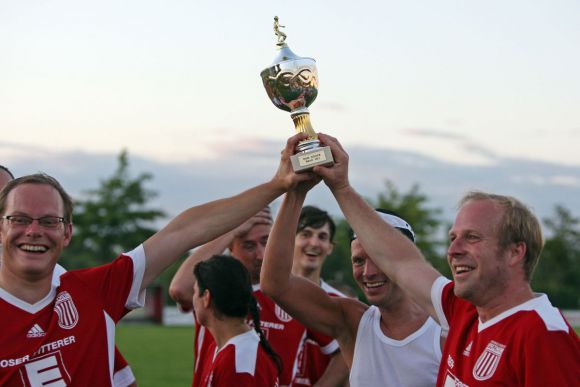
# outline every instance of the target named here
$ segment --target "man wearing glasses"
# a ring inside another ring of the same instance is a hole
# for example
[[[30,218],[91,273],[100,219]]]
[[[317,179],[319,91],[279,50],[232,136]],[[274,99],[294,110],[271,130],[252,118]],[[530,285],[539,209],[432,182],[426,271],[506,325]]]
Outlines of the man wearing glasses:
[[[114,368],[113,383],[114,387],[133,387],[137,386],[135,377],[130,366],[122,354],[115,348]],[[14,179],[14,175],[12,173],[7,167],[0,165],[0,190],[10,181]],[[61,266],[58,264],[54,267],[52,279],[53,283],[59,283],[59,277],[67,271]],[[43,335],[37,328],[33,328],[30,333],[32,335]],[[32,219],[29,219],[23,221],[27,223],[32,223]],[[18,219],[8,219],[9,221],[18,222]],[[1,245],[0,243],[0,265],[1,263]]]
[[[289,139],[283,152],[278,170],[271,180],[234,196],[191,208],[181,213],[166,226],[132,251],[122,254],[110,264],[88,269],[70,271],[60,276],[57,284],[52,284],[52,274],[61,252],[70,242],[72,235],[72,200],[59,183],[52,177],[42,174],[26,176],[10,181],[0,192],[0,234],[3,250],[0,271],[0,372],[0,386],[40,386],[44,385],[111,386],[115,323],[129,310],[142,305],[145,288],[164,270],[190,249],[211,240],[235,227],[299,182],[310,179],[311,175],[293,173],[289,158],[298,142],[307,136],[300,134]]]

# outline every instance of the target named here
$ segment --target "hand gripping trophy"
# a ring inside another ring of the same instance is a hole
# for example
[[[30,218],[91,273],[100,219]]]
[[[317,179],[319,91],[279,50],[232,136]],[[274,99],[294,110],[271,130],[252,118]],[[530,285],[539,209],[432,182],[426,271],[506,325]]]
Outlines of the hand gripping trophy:
[[[315,59],[300,57],[293,53],[285,42],[286,34],[279,29],[285,27],[279,24],[278,17],[274,16],[274,31],[277,38],[276,44],[278,52],[271,66],[263,70],[260,75],[267,93],[270,99],[277,108],[290,112],[296,131],[308,134],[308,138],[298,144],[297,154],[291,157],[293,168],[296,172],[304,172],[310,170],[317,165],[332,165],[334,161],[329,147],[320,147],[318,137],[311,125],[308,108],[316,98],[318,93],[318,78]]]

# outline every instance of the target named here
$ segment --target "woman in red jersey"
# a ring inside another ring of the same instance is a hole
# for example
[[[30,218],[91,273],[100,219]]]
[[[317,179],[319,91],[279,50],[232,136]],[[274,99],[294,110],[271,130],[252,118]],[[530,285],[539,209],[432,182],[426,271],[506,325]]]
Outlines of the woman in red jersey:
[[[210,363],[202,367],[203,373],[197,380],[199,386],[265,386],[279,386],[278,378],[282,367],[279,356],[274,352],[261,329],[257,304],[252,294],[252,287],[248,272],[240,262],[232,257],[217,255],[196,265],[194,269],[195,281],[193,303],[196,320],[210,331],[216,342],[208,353],[213,355],[199,360]],[[253,330],[246,321],[248,315],[252,316]]]

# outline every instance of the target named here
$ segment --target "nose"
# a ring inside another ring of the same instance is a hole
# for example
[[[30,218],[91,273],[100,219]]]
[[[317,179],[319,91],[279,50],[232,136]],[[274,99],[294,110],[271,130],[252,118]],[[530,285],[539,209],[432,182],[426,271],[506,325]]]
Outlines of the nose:
[[[363,274],[366,277],[371,277],[379,273],[379,271],[377,267],[371,259],[366,259]]]
[[[318,237],[314,236],[313,236],[308,239],[308,244],[312,245],[313,246],[319,246],[320,244],[320,239]]]
[[[261,261],[264,259],[265,251],[266,246],[264,246],[260,244],[256,249],[256,259]]]
[[[447,252],[448,257],[460,255],[463,251],[463,243],[461,242],[461,238],[458,237],[450,241]]]
[[[26,234],[29,235],[36,235],[40,233],[40,231],[42,228],[40,225],[39,221],[35,219],[34,218],[30,224],[26,226]]]

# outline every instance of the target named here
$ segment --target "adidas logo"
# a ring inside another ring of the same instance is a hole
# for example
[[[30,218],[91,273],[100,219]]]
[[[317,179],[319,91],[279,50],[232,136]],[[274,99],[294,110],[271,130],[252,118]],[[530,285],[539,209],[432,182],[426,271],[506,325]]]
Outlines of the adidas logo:
[[[42,328],[37,324],[34,324],[32,328],[28,331],[27,336],[27,338],[36,338],[45,336],[46,334]]]
[[[463,352],[463,355],[468,357],[469,356],[470,356],[472,345],[473,342],[471,341],[468,345]]]

